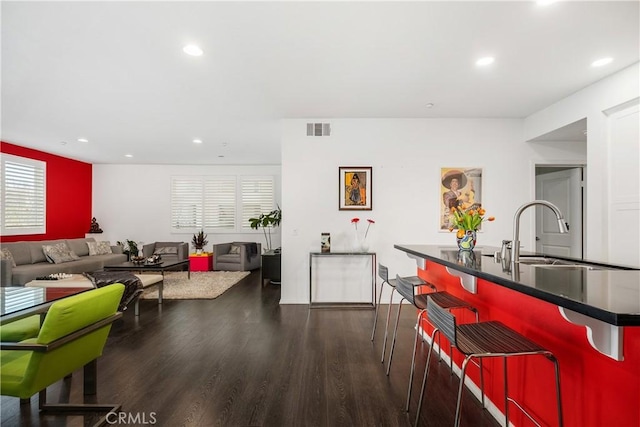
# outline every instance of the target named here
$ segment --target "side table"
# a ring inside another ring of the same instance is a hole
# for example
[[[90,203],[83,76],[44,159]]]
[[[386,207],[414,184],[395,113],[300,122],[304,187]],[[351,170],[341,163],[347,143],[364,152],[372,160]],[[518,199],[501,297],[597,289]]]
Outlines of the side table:
[[[213,253],[203,253],[201,254],[189,254],[190,267],[190,271],[213,271]]]
[[[261,270],[261,274],[262,284],[264,287],[264,280],[267,279],[272,283],[276,284],[280,284],[281,278],[281,255],[280,251],[270,250],[272,251],[267,251],[262,254],[261,259],[262,265]]]
[[[337,307],[360,308],[376,308],[376,252],[309,252],[309,308],[333,308]],[[356,300],[340,299],[347,294],[343,291],[354,285],[348,283],[341,286],[336,294],[336,298],[331,301],[319,301],[314,298],[316,288],[314,286],[314,260],[317,261],[324,258],[325,259],[337,258],[350,259],[365,259],[367,264],[362,272],[366,276],[370,276],[370,292],[362,287],[361,297],[366,294],[366,298]]]

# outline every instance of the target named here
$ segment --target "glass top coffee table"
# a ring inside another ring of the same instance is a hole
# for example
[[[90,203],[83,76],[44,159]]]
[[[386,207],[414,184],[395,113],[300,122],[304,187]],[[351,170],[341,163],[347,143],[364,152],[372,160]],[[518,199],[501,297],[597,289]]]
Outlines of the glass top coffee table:
[[[0,287],[0,324],[3,325],[37,313],[44,313],[53,302],[59,299],[92,289],[92,286],[86,287],[76,287],[72,288],[64,287],[53,287],[43,288],[23,287]]]
[[[141,273],[150,271],[155,272],[160,272],[164,276],[165,271],[188,271],[188,278],[190,279],[189,259],[186,260],[170,261],[164,261],[157,264],[135,264],[131,262],[127,262],[106,266],[103,267],[104,271],[122,271],[139,272]]]

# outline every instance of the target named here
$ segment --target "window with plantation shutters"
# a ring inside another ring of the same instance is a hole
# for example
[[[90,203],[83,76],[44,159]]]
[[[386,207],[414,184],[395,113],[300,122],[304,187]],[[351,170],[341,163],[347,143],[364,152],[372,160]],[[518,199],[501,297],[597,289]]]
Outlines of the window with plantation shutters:
[[[241,219],[242,229],[246,230],[250,229],[249,219],[259,217],[261,214],[270,212],[275,208],[274,203],[274,181],[273,177],[242,177],[240,185],[241,197]]]
[[[194,176],[192,177],[173,177],[171,183],[171,226],[174,231],[185,231],[194,232],[201,229],[211,232],[222,231],[234,231],[236,227],[236,177],[212,177]]]
[[[204,204],[204,219],[203,228],[208,231],[233,231],[236,227],[236,179],[235,178],[206,178],[203,206]]]
[[[202,177],[191,177],[177,178],[172,178],[171,185],[171,228],[175,230],[185,230],[190,231],[198,228],[202,228],[203,220],[203,202],[204,185]]]
[[[0,183],[1,187],[0,214],[2,235],[15,235],[44,234],[46,230],[46,202],[45,198],[46,162],[4,154],[1,154],[1,175]]]

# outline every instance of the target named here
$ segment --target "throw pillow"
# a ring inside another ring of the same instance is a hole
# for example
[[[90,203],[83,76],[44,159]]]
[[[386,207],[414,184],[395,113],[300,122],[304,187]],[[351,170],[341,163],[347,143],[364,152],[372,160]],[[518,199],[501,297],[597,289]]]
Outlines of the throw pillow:
[[[0,251],[0,259],[9,260],[12,266],[12,267],[16,267],[16,264],[12,254],[8,249],[5,248]]]
[[[229,254],[239,254],[241,253],[241,249],[240,246],[235,245],[231,245],[231,247],[229,251]]]
[[[88,240],[87,244],[89,249],[89,256],[98,255],[110,254],[114,252],[112,252],[111,246],[109,241],[88,242]]]
[[[46,258],[51,263],[61,263],[73,261],[80,258],[64,243],[58,243],[53,245],[43,245],[42,248]]]
[[[167,255],[171,254],[176,256],[178,252],[178,248],[175,246],[167,246],[165,247],[160,247],[155,249],[154,255]]]

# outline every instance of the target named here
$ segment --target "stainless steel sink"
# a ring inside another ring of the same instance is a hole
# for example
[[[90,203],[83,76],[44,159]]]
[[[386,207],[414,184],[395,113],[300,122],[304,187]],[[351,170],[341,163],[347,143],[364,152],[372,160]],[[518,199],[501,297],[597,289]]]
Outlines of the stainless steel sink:
[[[538,257],[525,257],[521,256],[519,260],[519,263],[528,265],[533,264],[553,264],[554,260],[554,259]]]
[[[603,267],[586,263],[583,263],[548,257],[534,257],[520,256],[519,261],[520,264],[535,266],[545,267],[562,268],[571,268],[576,269],[578,268],[590,270],[599,270],[603,269]]]
[[[530,264],[530,266],[544,268],[558,269],[569,270],[602,270],[602,267],[583,264],[565,264],[563,265],[559,264]]]
[[[520,255],[519,263],[523,264],[532,265],[542,264],[547,265],[574,265],[577,263],[571,261],[556,259],[557,258],[541,257],[527,257]]]

